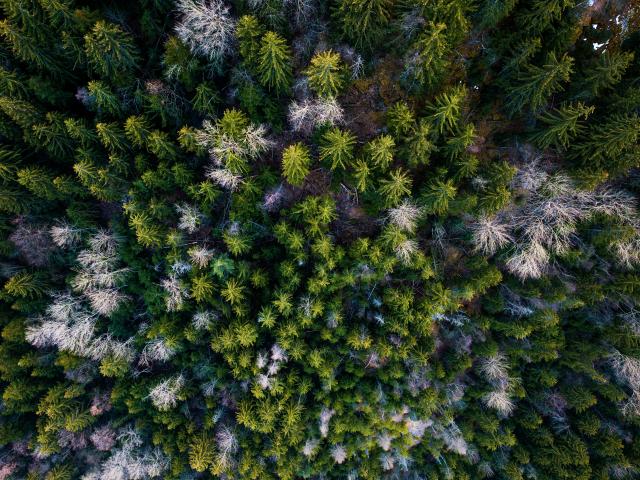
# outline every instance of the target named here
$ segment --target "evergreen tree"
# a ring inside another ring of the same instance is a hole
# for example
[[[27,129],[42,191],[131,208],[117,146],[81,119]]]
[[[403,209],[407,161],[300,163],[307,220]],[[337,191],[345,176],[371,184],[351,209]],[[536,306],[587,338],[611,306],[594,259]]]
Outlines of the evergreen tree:
[[[438,84],[441,80],[449,63],[448,56],[450,48],[445,35],[447,25],[443,23],[435,24],[431,22],[428,27],[414,45],[415,52],[407,66],[406,73],[411,75],[420,85],[431,88]]]
[[[140,148],[146,145],[151,132],[151,127],[144,117],[140,116],[130,116],[126,121],[124,127],[126,137],[135,147]]]
[[[342,35],[353,42],[356,47],[360,47],[371,48],[373,43],[378,40],[384,29],[390,21],[392,17],[394,4],[392,0],[341,0],[335,9],[334,16],[341,28]]]
[[[345,68],[338,53],[328,50],[319,53],[313,56],[309,66],[305,72],[308,78],[310,88],[318,95],[322,97],[333,97],[340,93],[344,86],[345,80]]]
[[[189,459],[190,466],[197,472],[203,472],[214,462],[214,446],[211,437],[208,437],[206,433],[204,432],[193,440],[190,446]]]
[[[99,111],[107,113],[116,116],[120,115],[121,108],[121,104],[120,100],[104,82],[98,81],[89,81],[87,90]]]
[[[260,43],[259,58],[257,69],[261,84],[279,94],[285,93],[289,90],[292,76],[291,55],[285,40],[275,32],[268,31],[263,35]]]
[[[447,212],[450,201],[453,200],[456,194],[456,188],[451,180],[445,182],[441,180],[437,180],[428,184],[421,197],[425,205],[425,207],[429,212],[441,215]]]
[[[578,159],[581,165],[585,167],[607,169],[607,161],[613,172],[636,165],[638,161],[637,154],[633,147],[637,143],[639,132],[640,120],[637,115],[614,115],[604,119],[600,124],[591,126],[580,139],[573,143],[569,151],[570,158]]]
[[[338,168],[343,169],[347,167],[353,159],[354,153],[354,149],[356,138],[350,132],[341,130],[336,128],[327,131],[323,136],[319,150],[319,157],[321,161],[329,161],[331,164],[331,169],[334,170]]]
[[[372,140],[367,144],[366,148],[373,164],[385,171],[387,168],[393,161],[395,146],[395,141],[388,135],[383,135]]]
[[[529,105],[532,110],[536,111],[545,105],[552,94],[564,90],[563,83],[568,81],[573,69],[573,58],[567,55],[557,58],[555,53],[551,52],[542,66],[528,64],[517,74],[517,84],[509,89],[506,107],[508,112],[512,115],[522,110],[525,105]]]
[[[98,21],[84,37],[84,48],[88,63],[96,72],[106,77],[117,78],[123,74],[131,72],[137,65],[139,55],[136,47],[131,37],[118,26],[104,21]]]
[[[460,114],[465,96],[465,92],[461,89],[456,89],[449,92],[444,93],[435,98],[435,104],[431,108],[432,112],[430,118],[438,130],[441,135],[446,127],[449,132],[451,132],[460,119]]]
[[[58,192],[54,184],[54,177],[52,173],[41,167],[34,166],[21,169],[17,171],[17,179],[18,183],[29,190],[35,195],[46,200],[55,200],[58,196]]]
[[[386,206],[393,206],[399,203],[402,198],[406,195],[410,195],[411,191],[412,182],[407,172],[399,169],[390,172],[389,178],[384,179],[380,183],[379,193],[382,197],[383,201]]]
[[[307,147],[300,143],[296,143],[287,147],[283,152],[282,157],[282,163],[283,175],[289,183],[295,186],[301,185],[307,175],[308,175],[311,162],[311,159]]]
[[[584,132],[584,125],[580,122],[580,118],[585,119],[594,112],[594,107],[588,107],[579,102],[576,104],[571,104],[563,106],[553,111],[546,112],[538,117],[539,120],[544,126],[532,135],[532,140],[541,148],[547,148],[550,146],[566,149],[574,138],[579,134]]]
[[[585,77],[585,82],[588,86],[592,95],[598,95],[601,91],[612,87],[620,81],[625,71],[629,66],[634,58],[633,53],[629,52],[619,52],[611,54],[607,49],[602,55],[597,64],[589,70],[589,74]]]
[[[578,3],[565,0],[411,1],[374,0],[298,1],[146,0],[139,2],[80,2],[69,0],[5,0],[0,3],[0,337],[0,478],[55,479],[167,478],[298,479],[620,479],[637,477],[640,403],[640,221],[638,217],[639,112],[637,9],[623,2]]]
[[[249,15],[243,15],[238,21],[236,28],[236,34],[238,41],[240,54],[244,61],[251,69],[255,69],[259,63],[260,55],[260,39],[265,33],[264,29],[256,17]]]

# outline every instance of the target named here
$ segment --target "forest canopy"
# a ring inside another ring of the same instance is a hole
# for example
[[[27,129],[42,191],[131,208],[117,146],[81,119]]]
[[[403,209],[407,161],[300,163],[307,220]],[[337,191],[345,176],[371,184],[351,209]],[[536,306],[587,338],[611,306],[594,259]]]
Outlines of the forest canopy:
[[[640,478],[640,3],[636,0],[0,0],[0,480],[140,480],[144,479],[297,480],[630,480]]]

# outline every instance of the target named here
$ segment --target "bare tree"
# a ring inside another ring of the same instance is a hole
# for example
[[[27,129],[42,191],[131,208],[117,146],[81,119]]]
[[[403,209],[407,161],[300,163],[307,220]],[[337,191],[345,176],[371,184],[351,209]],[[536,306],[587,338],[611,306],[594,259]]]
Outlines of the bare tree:
[[[233,173],[226,169],[222,168],[212,168],[207,172],[207,176],[220,186],[226,189],[233,191],[237,190],[237,189],[242,182],[242,177]]]
[[[507,359],[504,354],[498,353],[489,357],[485,357],[480,360],[478,368],[481,374],[490,382],[494,384],[500,385],[508,383],[509,379]]]
[[[51,237],[53,241],[58,247],[67,248],[77,245],[81,239],[81,230],[64,221],[51,227],[49,231]]]
[[[324,407],[320,413],[319,426],[320,433],[323,438],[327,437],[329,430],[329,423],[335,412],[333,409],[329,409]]]
[[[90,440],[97,450],[102,451],[110,451],[116,443],[116,434],[114,430],[108,425],[104,425],[94,430],[90,437]]]
[[[422,209],[408,200],[404,200],[400,205],[389,210],[387,214],[387,219],[390,223],[407,232],[412,233],[415,231],[417,223],[422,214]]]
[[[344,115],[342,108],[334,98],[327,98],[325,99],[306,99],[299,102],[294,101],[289,105],[288,114],[289,123],[293,131],[300,132],[308,136],[317,126],[323,124],[336,125],[342,123]]]
[[[44,266],[48,263],[50,255],[54,247],[53,243],[48,230],[45,226],[34,225],[26,222],[24,217],[18,217],[12,222],[18,226],[9,236],[9,240],[15,245],[17,251],[28,265],[38,267]]]
[[[473,242],[476,249],[486,255],[490,256],[494,254],[501,248],[508,244],[512,241],[512,237],[509,235],[507,226],[497,221],[497,219],[483,216],[471,225],[471,229],[473,237]]]
[[[197,245],[192,247],[188,250],[188,254],[192,263],[199,268],[205,268],[210,262],[214,255],[214,251],[203,246]]]
[[[394,249],[396,256],[401,263],[405,265],[410,265],[414,255],[419,251],[418,244],[415,240],[407,239],[400,242],[395,245]]]
[[[511,247],[513,252],[506,261],[507,270],[521,279],[538,278],[547,272],[552,255],[564,253],[577,242],[577,229],[579,222],[587,220],[595,214],[604,214],[616,217],[624,224],[632,227],[639,233],[632,239],[615,243],[619,263],[630,267],[640,261],[640,225],[633,202],[633,197],[625,192],[603,187],[590,191],[579,190],[568,176],[559,173],[553,174],[547,173],[536,161],[532,161],[528,166],[518,171],[512,183],[513,187],[521,192],[523,198],[518,204],[510,205],[491,218],[481,217],[471,224],[472,239],[476,249],[487,255],[492,255],[501,249]]]
[[[119,448],[111,450],[112,454],[100,467],[98,471],[94,471],[84,476],[82,480],[121,480],[125,479],[134,480],[142,480],[161,477],[169,466],[169,461],[159,449],[142,448],[142,440],[137,432],[131,429],[126,429],[119,434],[116,440],[122,444]]]
[[[221,0],[180,0],[177,7],[181,17],[180,21],[175,28],[176,35],[190,48],[193,53],[204,56],[215,65],[219,65],[225,57],[232,53],[234,39],[235,23],[230,15],[228,6]]]
[[[316,453],[319,445],[319,440],[315,439],[307,439],[303,447],[302,452],[305,457],[309,458],[313,457]]]
[[[215,321],[218,317],[214,312],[208,311],[201,311],[203,312],[198,312],[193,315],[191,324],[192,323],[193,327],[199,330],[208,329]]]
[[[165,298],[165,303],[168,311],[179,311],[185,300],[189,297],[189,293],[182,281],[178,279],[176,275],[171,275],[167,278],[161,281],[161,285],[168,294]]]
[[[335,463],[340,464],[344,463],[347,457],[347,452],[344,446],[340,444],[336,444],[331,448],[330,453]]]
[[[185,379],[182,374],[169,378],[152,388],[148,396],[155,407],[161,411],[166,411],[176,406],[179,398],[180,390],[184,387]]]
[[[150,366],[154,361],[165,362],[172,358],[176,353],[175,349],[168,345],[167,341],[162,338],[158,338],[146,343],[140,355],[138,363],[142,366]]]
[[[376,441],[378,445],[381,449],[385,451],[389,451],[391,448],[392,437],[390,436],[388,432],[385,432],[380,434],[376,437]]]
[[[511,414],[515,408],[515,404],[513,402],[510,398],[509,393],[505,390],[500,389],[498,390],[492,391],[483,396],[482,400],[488,408],[492,408],[498,411],[501,415],[507,416]]]

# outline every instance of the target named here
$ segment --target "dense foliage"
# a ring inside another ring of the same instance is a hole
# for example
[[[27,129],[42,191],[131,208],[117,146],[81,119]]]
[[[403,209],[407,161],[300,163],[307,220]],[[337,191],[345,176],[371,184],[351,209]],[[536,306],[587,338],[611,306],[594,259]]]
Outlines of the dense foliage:
[[[0,479],[231,479],[618,480],[640,478],[640,89],[640,4],[619,0],[235,0],[0,0]]]

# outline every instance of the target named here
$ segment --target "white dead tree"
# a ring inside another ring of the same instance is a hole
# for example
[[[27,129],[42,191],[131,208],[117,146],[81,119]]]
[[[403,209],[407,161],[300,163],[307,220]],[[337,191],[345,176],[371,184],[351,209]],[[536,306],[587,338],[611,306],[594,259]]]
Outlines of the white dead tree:
[[[205,57],[214,65],[219,65],[225,57],[232,53],[235,34],[235,22],[229,13],[230,8],[221,0],[180,0],[177,7],[181,19],[174,29],[177,35],[190,49],[193,53]]]
[[[591,191],[579,190],[569,177],[561,173],[549,174],[535,161],[528,166],[520,170],[515,177],[512,186],[521,193],[523,200],[516,205],[512,204],[492,217],[482,217],[472,222],[469,227],[472,234],[472,241],[476,250],[490,256],[504,249],[511,252],[506,261],[506,269],[521,279],[540,278],[548,269],[552,256],[565,252],[578,241],[576,232],[580,222],[590,219],[596,214],[604,214],[615,217],[624,224],[633,227],[637,234],[632,239],[615,243],[620,264],[630,266],[640,262],[640,222],[635,211],[633,196],[607,187],[601,187]]]
[[[609,357],[610,363],[614,373],[619,380],[627,385],[632,391],[631,395],[623,404],[621,409],[624,414],[630,416],[640,416],[640,359],[628,355],[627,356],[616,350]]]
[[[512,400],[510,395],[513,385],[508,370],[507,358],[501,352],[491,356],[482,358],[478,365],[478,371],[487,381],[491,385],[493,389],[482,397],[483,403],[488,407],[497,410],[501,415],[506,416],[510,415],[515,408],[515,404]]]
[[[185,231],[190,234],[196,233],[205,218],[203,214],[195,207],[184,203],[175,205],[176,210],[180,217],[179,216],[178,228]]]
[[[404,200],[400,205],[389,210],[387,214],[387,220],[392,224],[404,231],[411,233],[415,231],[417,223],[423,213],[421,208],[408,200]]]
[[[239,132],[232,136],[224,132],[218,123],[213,123],[205,119],[201,129],[196,130],[195,134],[196,142],[202,147],[207,149],[213,160],[215,165],[220,166],[226,158],[233,155],[243,157],[247,159],[255,159],[273,146],[273,141],[268,138],[266,127],[262,125],[250,124]]]
[[[327,98],[325,99],[306,99],[299,102],[294,101],[289,105],[288,114],[289,123],[293,131],[300,132],[309,136],[316,126],[324,124],[335,125],[343,123],[344,119],[344,113],[342,108],[334,98]]]
[[[149,366],[155,362],[165,362],[171,359],[176,354],[176,350],[170,346],[165,338],[157,338],[146,343],[140,355],[138,362],[140,366]]]
[[[49,232],[54,244],[61,248],[69,248],[78,244],[81,238],[81,234],[82,230],[74,226],[67,222],[61,222],[50,228]]]
[[[210,328],[213,324],[218,318],[217,314],[213,312],[209,311],[202,311],[196,313],[193,315],[191,325],[197,330],[202,330]]]
[[[169,378],[155,386],[149,393],[148,397],[156,408],[161,411],[166,411],[176,406],[179,399],[180,390],[184,387],[185,381],[184,376],[182,374]]]
[[[183,305],[185,300],[189,297],[189,293],[183,282],[174,274],[161,281],[161,285],[167,294],[165,301],[167,311],[178,311]]]
[[[98,468],[84,475],[82,480],[145,480],[151,478],[160,478],[169,467],[169,461],[159,448],[152,449],[145,446],[138,432],[129,427],[121,431],[117,438],[121,446],[111,450],[111,456]]]
[[[223,131],[219,124],[205,121],[201,129],[196,131],[196,142],[202,147],[208,150],[213,163],[209,168],[206,175],[221,187],[234,192],[241,184],[243,180],[241,175],[227,164],[227,161],[241,159],[248,161],[257,159],[274,145],[273,141],[267,137],[267,129],[262,125],[251,124],[231,136]]]
[[[117,252],[118,239],[110,232],[101,229],[88,240],[88,248],[79,252],[76,259],[80,269],[70,283],[75,291],[53,293],[53,300],[42,317],[35,319],[25,332],[27,341],[38,348],[54,347],[67,352],[96,361],[100,361],[108,357],[131,362],[134,356],[131,339],[126,341],[117,340],[110,334],[96,331],[99,317],[112,315],[127,297],[120,289],[129,270],[118,266],[120,262]]]
[[[213,258],[215,252],[211,249],[209,249],[203,246],[197,245],[190,248],[187,252],[191,261],[193,265],[199,268],[205,268]]]

